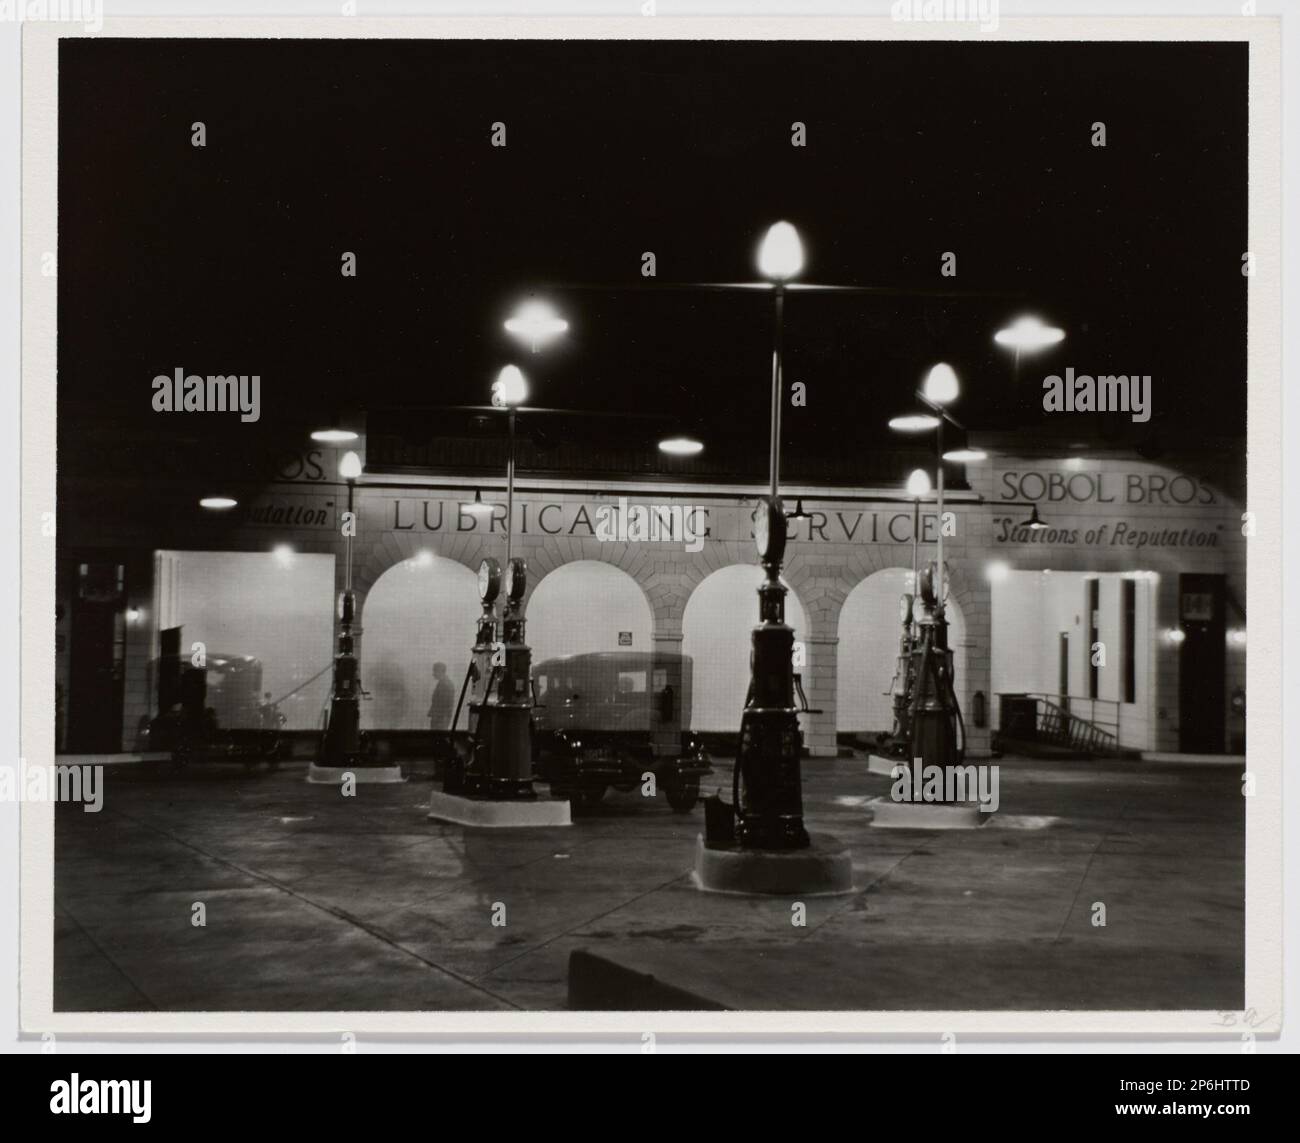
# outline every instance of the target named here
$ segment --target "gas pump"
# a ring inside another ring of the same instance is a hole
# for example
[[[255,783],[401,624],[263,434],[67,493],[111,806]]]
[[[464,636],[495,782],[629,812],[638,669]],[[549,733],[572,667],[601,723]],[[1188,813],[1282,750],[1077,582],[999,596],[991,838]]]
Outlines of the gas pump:
[[[481,561],[478,577],[481,608],[471,660],[452,723],[454,733],[468,693],[470,744],[467,758],[452,757],[447,766],[442,791],[432,792],[428,816],[435,820],[478,826],[568,826],[571,822],[568,799],[539,797],[533,786],[531,649],[527,646],[521,605],[526,589],[526,564],[523,558],[509,558],[503,574],[499,562],[491,557]],[[504,590],[505,609],[498,621],[496,603]]]
[[[766,578],[758,589],[760,620],[751,635],[751,680],[742,719],[739,746],[733,772],[733,801],[729,807],[719,797],[706,800],[706,834],[697,839],[695,881],[703,890],[747,894],[840,893],[852,889],[852,861],[848,849],[829,835],[809,835],[803,820],[801,765],[803,738],[797,719],[801,712],[810,713],[793,667],[794,631],[785,621],[785,587],[779,578],[787,537],[787,520],[780,497],[773,495],[762,500],[754,516],[755,541]]]
[[[491,557],[482,561],[479,571],[479,590],[483,609],[477,625],[475,644],[462,698],[469,689],[470,754],[462,774],[457,767],[449,768],[443,792],[499,800],[536,798],[532,777],[530,649],[525,642],[525,621],[519,607],[526,589],[526,561],[517,557],[510,560],[504,572],[505,608],[498,635],[496,604],[504,584],[499,563]],[[452,728],[459,722],[459,704]]]
[[[333,667],[333,684],[328,719],[321,751],[319,766],[346,769],[363,763],[360,739],[360,704],[361,691],[357,659],[354,652],[355,594],[348,588],[341,594],[339,608],[340,626],[338,648]]]
[[[909,760],[915,765],[944,767],[961,764],[964,756],[965,729],[954,688],[953,655],[947,644],[947,624],[944,604],[947,591],[946,576],[942,585],[938,585],[939,573],[936,564],[929,564],[920,577],[920,616],[914,616],[915,633],[911,653],[910,676],[911,693],[906,708],[908,726]]]
[[[514,557],[507,564],[504,577],[505,605],[501,628],[501,641],[494,650],[491,661],[492,672],[477,714],[475,729],[475,749],[471,764],[478,795],[495,799],[536,799],[532,778],[532,750],[530,728],[532,697],[530,672],[532,652],[525,642],[525,623],[520,606],[526,589],[526,564],[522,558]]]
[[[794,850],[808,847],[811,841],[803,824],[800,757],[803,740],[794,695],[793,652],[794,630],[785,623],[785,589],[778,576],[787,540],[787,521],[780,497],[765,498],[755,516],[755,541],[766,578],[758,590],[761,623],[752,630],[751,683],[742,720],[739,749],[733,781],[736,812],[736,841],[744,848],[767,850]]]
[[[915,688],[915,659],[913,654],[916,630],[914,622],[915,595],[905,592],[900,598],[900,617],[901,627],[896,668],[888,693],[892,695],[894,724],[887,748],[890,756],[905,757],[911,738],[911,715],[910,708]]]

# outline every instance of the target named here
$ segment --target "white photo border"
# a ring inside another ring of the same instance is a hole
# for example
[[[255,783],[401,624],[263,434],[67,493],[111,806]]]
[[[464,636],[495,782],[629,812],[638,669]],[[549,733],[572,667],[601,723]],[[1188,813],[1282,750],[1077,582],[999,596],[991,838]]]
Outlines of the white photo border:
[[[1281,27],[1277,17],[1004,17],[993,34],[972,25],[897,22],[884,17],[678,18],[441,17],[373,18],[337,16],[309,18],[108,18],[91,38],[504,39],[614,39],[1018,41],[1231,41],[1249,44],[1249,250],[1255,254],[1255,272],[1248,282],[1248,506],[1257,523],[1249,548],[1246,595],[1260,621],[1249,630],[1247,766],[1257,790],[1246,802],[1245,1005],[1228,1028],[1223,1012],[1080,1011],[636,1012],[56,1012],[53,1007],[54,806],[46,801],[20,805],[20,1031],[27,1036],[319,1036],[341,1032],[383,1036],[608,1036],[612,1034],[873,1037],[925,1036],[1231,1039],[1277,1036],[1282,1027],[1282,627],[1272,619],[1282,614]],[[55,544],[42,533],[43,515],[55,509],[56,371],[56,281],[41,274],[41,251],[57,251],[58,43],[90,35],[78,24],[28,23],[23,28],[22,188],[21,579],[20,751],[29,766],[53,763]]]

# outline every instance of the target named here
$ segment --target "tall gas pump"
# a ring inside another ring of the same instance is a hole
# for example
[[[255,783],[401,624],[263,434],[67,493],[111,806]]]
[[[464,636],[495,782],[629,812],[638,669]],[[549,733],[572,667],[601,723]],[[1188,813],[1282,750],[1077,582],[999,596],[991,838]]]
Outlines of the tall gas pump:
[[[763,498],[754,515],[754,536],[765,578],[758,588],[760,622],[751,632],[751,678],[741,723],[738,752],[733,771],[733,800],[730,807],[716,799],[706,804],[706,836],[697,841],[695,880],[702,889],[735,893],[770,894],[848,892],[852,887],[852,866],[848,850],[831,836],[810,834],[804,825],[801,774],[802,733],[797,719],[807,708],[796,704],[797,683],[793,668],[794,630],[785,621],[786,588],[779,578],[788,535],[787,517],[779,495]]]
[[[363,762],[360,739],[360,705],[361,691],[357,658],[354,651],[355,595],[349,586],[340,596],[338,650],[334,659],[332,689],[328,718],[321,751],[320,766],[345,769]]]
[[[920,570],[918,559],[921,525],[920,502],[930,492],[930,480],[925,469],[915,469],[909,477],[906,491],[913,501],[912,538],[912,569],[908,590],[900,598],[900,627],[899,652],[889,693],[893,701],[894,723],[892,732],[882,744],[888,755],[895,758],[909,758],[912,734],[911,707],[915,691],[916,659],[914,655],[919,629],[917,620]]]
[[[911,694],[907,709],[910,751],[908,756],[913,765],[947,767],[961,764],[964,757],[965,730],[954,687],[953,655],[948,645],[948,626],[945,612],[946,576],[941,579],[937,564],[929,564],[921,575],[919,601],[921,605],[911,656]]]
[[[778,579],[789,529],[782,501],[775,496],[761,502],[755,516],[755,540],[766,579],[758,589],[760,622],[751,635],[751,685],[742,718],[739,751],[733,775],[733,804],[736,808],[735,838],[742,847],[779,851],[805,848],[811,843],[803,822],[800,756],[803,743],[794,697],[793,630],[785,621],[785,587]]]
[[[467,682],[473,685],[469,710],[471,747],[463,775],[450,770],[444,792],[498,800],[537,798],[532,779],[530,648],[525,644],[525,623],[520,606],[526,587],[526,561],[516,556],[506,566],[504,580],[506,601],[499,642],[496,603],[502,588],[501,568],[495,559],[484,559],[479,570],[479,585],[482,608]]]
[[[906,757],[911,742],[911,707],[915,686],[915,659],[913,654],[916,632],[914,617],[915,597],[910,591],[900,596],[900,623],[899,646],[894,677],[891,683],[891,690],[894,721],[893,730],[884,747],[892,757]]]
[[[522,606],[527,586],[526,561],[512,555],[515,458],[515,411],[527,388],[519,369],[509,365],[502,370],[494,387],[494,405],[506,410],[508,430],[506,485],[506,560],[504,571],[496,559],[486,557],[479,566],[478,583],[482,610],[478,621],[472,658],[452,724],[454,756],[448,761],[443,789],[432,792],[428,817],[437,820],[476,826],[555,826],[572,824],[569,800],[538,796],[533,784],[531,651],[526,642],[526,626]],[[455,755],[454,736],[467,692],[471,692],[469,707],[470,744],[467,758]],[[498,622],[497,603],[504,590],[504,610]]]
[[[345,539],[345,581],[338,605],[338,649],[334,658],[331,697],[319,757],[309,765],[307,781],[318,784],[341,784],[349,774],[356,782],[387,783],[404,781],[400,766],[379,763],[363,746],[360,728],[360,702],[365,694],[361,685],[355,639],[359,631],[356,621],[356,596],[353,590],[353,538],[356,532],[354,505],[355,484],[362,471],[360,457],[350,450],[340,459],[339,470],[347,485],[347,503],[343,532]]]
[[[531,649],[526,644],[522,601],[526,591],[526,561],[510,557],[503,574],[497,559],[485,558],[479,566],[478,581],[481,606],[471,660],[452,724],[453,738],[468,694],[469,749],[465,757],[454,755],[447,763],[442,790],[431,793],[429,819],[479,826],[552,826],[572,824],[569,801],[539,796],[533,785]],[[496,606],[504,590],[504,611],[499,621]]]

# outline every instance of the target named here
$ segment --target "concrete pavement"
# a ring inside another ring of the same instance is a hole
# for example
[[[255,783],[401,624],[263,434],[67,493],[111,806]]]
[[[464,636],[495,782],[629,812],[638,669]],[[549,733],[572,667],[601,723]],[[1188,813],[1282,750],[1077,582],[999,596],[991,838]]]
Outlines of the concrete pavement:
[[[601,961],[600,983],[576,982],[580,1006],[618,1006],[620,987],[643,972],[710,1006],[773,1009],[902,1008],[1239,1008],[1243,1000],[1244,812],[1238,777],[1226,769],[1129,762],[1001,762],[1001,810],[976,832],[871,830],[864,803],[889,791],[889,779],[867,773],[865,760],[809,759],[804,765],[808,828],[835,835],[853,851],[855,894],[805,901],[805,925],[792,925],[792,901],[701,894],[688,878],[703,811],[674,815],[664,800],[617,793],[564,829],[477,830],[425,821],[431,782],[420,776],[402,786],[358,786],[355,798],[304,782],[301,765],[251,773],[221,763],[169,775],[129,766],[108,771],[104,807],[98,815],[60,804],[56,820],[55,1008],[59,1010],[455,1010],[556,1009],[569,1004],[569,956],[580,949]],[[723,760],[706,788],[730,788],[730,765]],[[1105,904],[1106,926],[1093,925],[1096,903]],[[201,903],[207,924],[191,923]]]

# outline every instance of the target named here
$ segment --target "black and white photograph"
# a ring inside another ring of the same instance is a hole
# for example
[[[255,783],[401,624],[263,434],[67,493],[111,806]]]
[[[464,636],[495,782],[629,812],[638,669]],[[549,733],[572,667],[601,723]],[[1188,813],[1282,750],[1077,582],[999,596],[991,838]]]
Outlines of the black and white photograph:
[[[1170,1031],[1239,1041],[1280,1027],[1280,826],[1278,237],[1261,242],[1259,149],[1260,43],[1248,34],[983,35],[973,3],[959,35],[762,35],[491,33],[259,33],[256,25],[50,37],[44,166],[53,180],[25,234],[26,289],[52,318],[25,341],[24,420],[24,489],[25,583],[51,610],[24,614],[24,752],[10,794],[47,818],[35,873],[48,878],[23,996],[67,1030],[307,1028],[306,1014],[359,1013],[377,1028],[472,1027],[490,1017],[635,1013],[703,1021],[766,1013],[775,1027],[945,1029]]]

